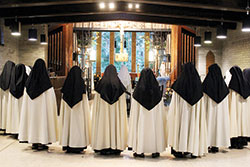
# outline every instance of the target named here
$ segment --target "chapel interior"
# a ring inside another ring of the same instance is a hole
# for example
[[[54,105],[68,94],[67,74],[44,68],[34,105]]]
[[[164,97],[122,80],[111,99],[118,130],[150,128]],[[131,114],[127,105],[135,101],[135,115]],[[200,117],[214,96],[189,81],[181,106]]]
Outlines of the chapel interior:
[[[0,0],[0,74],[4,69],[4,65],[8,60],[17,64],[21,63],[32,68],[37,59],[44,60],[51,84],[55,93],[57,112],[59,117],[63,98],[62,89],[72,68],[77,65],[82,71],[82,77],[86,86],[86,95],[91,109],[95,107],[95,98],[99,95],[96,89],[98,83],[105,75],[105,70],[110,64],[114,66],[119,74],[122,67],[126,65],[131,81],[131,87],[133,91],[139,82],[143,69],[150,68],[161,87],[163,104],[167,114],[171,109],[170,105],[174,92],[178,92],[172,85],[185,74],[185,64],[191,64],[195,68],[202,83],[209,72],[210,66],[216,63],[221,70],[221,74],[225,80],[227,74],[232,67],[236,66],[243,70],[250,67],[250,33],[249,0],[223,0],[215,1],[205,0],[201,1],[187,0],[79,0]],[[76,166],[125,166],[129,165],[134,166],[210,166],[248,166],[250,162],[249,144],[245,145],[243,149],[235,149],[223,148],[216,154],[211,153],[195,158],[182,159],[172,155],[173,149],[169,147],[156,159],[146,157],[142,159],[134,158],[133,153],[127,149],[118,156],[98,156],[89,146],[82,154],[65,154],[58,142],[54,143],[45,151],[33,151],[30,145],[21,143],[15,137],[1,130],[0,126],[0,167],[25,166]],[[131,100],[127,100],[127,120],[131,122]],[[250,110],[248,116],[250,120]]]

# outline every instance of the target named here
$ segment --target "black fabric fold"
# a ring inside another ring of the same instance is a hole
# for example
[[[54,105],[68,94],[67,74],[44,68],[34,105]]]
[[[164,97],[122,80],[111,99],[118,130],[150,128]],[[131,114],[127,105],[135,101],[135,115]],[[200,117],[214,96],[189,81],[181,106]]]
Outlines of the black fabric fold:
[[[81,101],[82,101],[82,95],[86,93],[86,87],[84,81],[82,77],[82,73],[81,69],[77,66],[73,66],[75,67],[72,67],[68,74],[61,91],[63,94],[63,100],[72,108],[78,103]]]
[[[230,70],[230,72],[232,76],[229,84],[229,88],[233,90],[238,93],[245,99],[250,95],[250,89],[248,85],[247,79],[245,78],[241,69],[237,66],[233,66]]]
[[[52,86],[48,73],[46,69],[45,63],[44,60],[40,59],[37,59],[33,67],[25,84],[26,89],[27,93],[32,100],[36,98],[46,91],[47,90],[51,88]]]
[[[139,80],[133,94],[133,98],[144,107],[148,110],[150,110],[152,109],[161,101],[162,97],[162,93],[160,89],[159,84],[156,79],[154,75],[152,70],[149,68],[145,68],[141,71]]]
[[[203,92],[205,93],[212,99],[217,103],[219,103],[229,94],[229,90],[223,78],[222,73],[220,67],[216,64],[212,64],[214,65],[209,66],[208,71],[208,73],[202,84]]]
[[[203,95],[202,86],[201,82],[200,77],[196,69],[192,63],[187,63],[183,65],[183,70],[179,77],[177,79],[172,86],[172,89],[178,94],[186,101],[191,105],[193,105],[197,103],[202,97]]]
[[[243,73],[244,77],[246,80],[248,84],[248,85],[250,89],[250,68],[247,68],[243,70]]]
[[[12,70],[14,69],[15,65],[15,63],[11,61],[7,61],[4,66],[3,70],[0,76],[0,86],[2,90],[7,91],[5,90],[9,89],[11,80]]]
[[[13,68],[11,78],[10,88],[10,92],[14,97],[18,99],[23,96],[24,91],[25,83],[28,77],[28,75],[26,73],[26,69],[24,64],[19,64],[14,67],[16,68]]]
[[[107,103],[112,104],[119,100],[119,98],[126,90],[122,83],[118,77],[117,71],[114,65],[110,64],[110,65],[106,67],[104,74],[102,78],[98,83],[95,90],[100,94],[101,98],[107,102]]]

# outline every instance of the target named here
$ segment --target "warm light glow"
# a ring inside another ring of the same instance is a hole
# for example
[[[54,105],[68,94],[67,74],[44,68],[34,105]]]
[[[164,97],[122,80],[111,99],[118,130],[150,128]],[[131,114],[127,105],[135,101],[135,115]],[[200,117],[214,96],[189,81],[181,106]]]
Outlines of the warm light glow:
[[[106,8],[105,7],[105,2],[104,4],[103,2],[99,4],[99,7],[102,9]]]
[[[90,61],[96,61],[96,50],[93,49],[93,47],[90,51]]]
[[[248,28],[242,28],[242,32],[250,32],[250,27]]]
[[[137,3],[135,6],[136,9],[139,9],[140,7],[139,3],[138,5]]]
[[[201,44],[194,44],[195,47],[201,47]]]
[[[22,34],[19,32],[12,32],[11,35],[16,36],[20,36]]]
[[[115,5],[112,1],[110,4],[109,2],[109,7],[110,9],[114,9],[115,7]]]
[[[128,6],[129,9],[132,9],[133,8],[133,4],[129,3]]]
[[[32,41],[37,41],[37,39],[35,38],[30,38],[27,40]]]
[[[43,45],[47,45],[47,42],[42,42],[39,44]]]
[[[155,61],[155,54],[156,50],[151,49],[149,52],[149,62],[151,62]]]
[[[208,40],[203,42],[206,44],[211,44],[213,42],[209,40]]]
[[[217,36],[216,37],[216,38],[221,39],[226,39],[228,37],[224,35],[219,35]]]

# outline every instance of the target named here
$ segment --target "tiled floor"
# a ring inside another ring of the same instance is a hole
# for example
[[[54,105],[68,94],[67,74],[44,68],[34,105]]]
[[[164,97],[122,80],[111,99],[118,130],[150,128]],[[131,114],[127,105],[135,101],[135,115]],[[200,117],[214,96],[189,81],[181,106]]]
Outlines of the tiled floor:
[[[238,166],[245,167],[250,166],[250,145],[242,150],[233,150],[225,149],[220,152],[216,154],[208,154],[203,157],[195,159],[177,159],[172,156],[169,149],[162,153],[160,158],[156,159],[153,159],[149,156],[143,159],[134,158],[132,151],[124,151],[121,155],[117,157],[113,156],[109,157],[97,155],[95,155],[91,149],[92,148],[88,148],[85,153],[81,154],[67,154],[62,151],[60,146],[56,144],[51,145],[48,151],[36,151],[32,150],[30,144],[19,144],[17,140],[13,139],[9,136],[4,136],[0,135],[0,167],[67,167],[129,167],[173,167],[231,167]]]

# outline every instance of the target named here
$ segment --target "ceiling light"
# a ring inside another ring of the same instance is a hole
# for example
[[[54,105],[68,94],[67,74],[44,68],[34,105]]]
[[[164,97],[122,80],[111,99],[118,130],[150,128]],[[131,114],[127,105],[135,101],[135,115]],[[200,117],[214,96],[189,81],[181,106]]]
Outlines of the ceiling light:
[[[114,9],[115,7],[115,5],[112,1],[110,4],[109,2],[109,7],[110,9]]]
[[[47,45],[46,36],[45,34],[41,34],[40,37],[40,44],[43,45]]]
[[[37,41],[37,29],[31,28],[33,29],[29,29],[28,36],[28,40],[31,41]]]
[[[212,32],[208,31],[206,31],[205,34],[205,38],[204,43],[207,44],[211,44],[212,42]]]
[[[135,6],[136,9],[139,9],[140,7],[139,3],[138,5],[137,3]]]
[[[106,8],[105,7],[105,2],[104,4],[103,2],[99,4],[99,7],[102,9]]]
[[[21,23],[16,21],[12,23],[14,24],[11,25],[11,35],[16,36],[20,36],[21,34]]]
[[[216,38],[221,39],[226,39],[227,37],[227,29],[226,29],[221,25],[220,24],[217,28],[217,33]]]
[[[133,8],[133,4],[131,3],[129,3],[128,6],[129,9],[132,9]]]
[[[247,13],[245,14],[247,14],[245,18],[242,23],[242,31],[245,32],[250,32],[250,20],[249,11],[250,9],[249,4],[249,0],[247,1],[247,5],[246,9]]]
[[[200,47],[201,45],[201,37],[200,36],[196,36],[194,39],[194,46],[196,47]]]
[[[245,32],[250,32],[250,17],[248,14],[244,20],[243,19],[242,26],[242,31]]]

